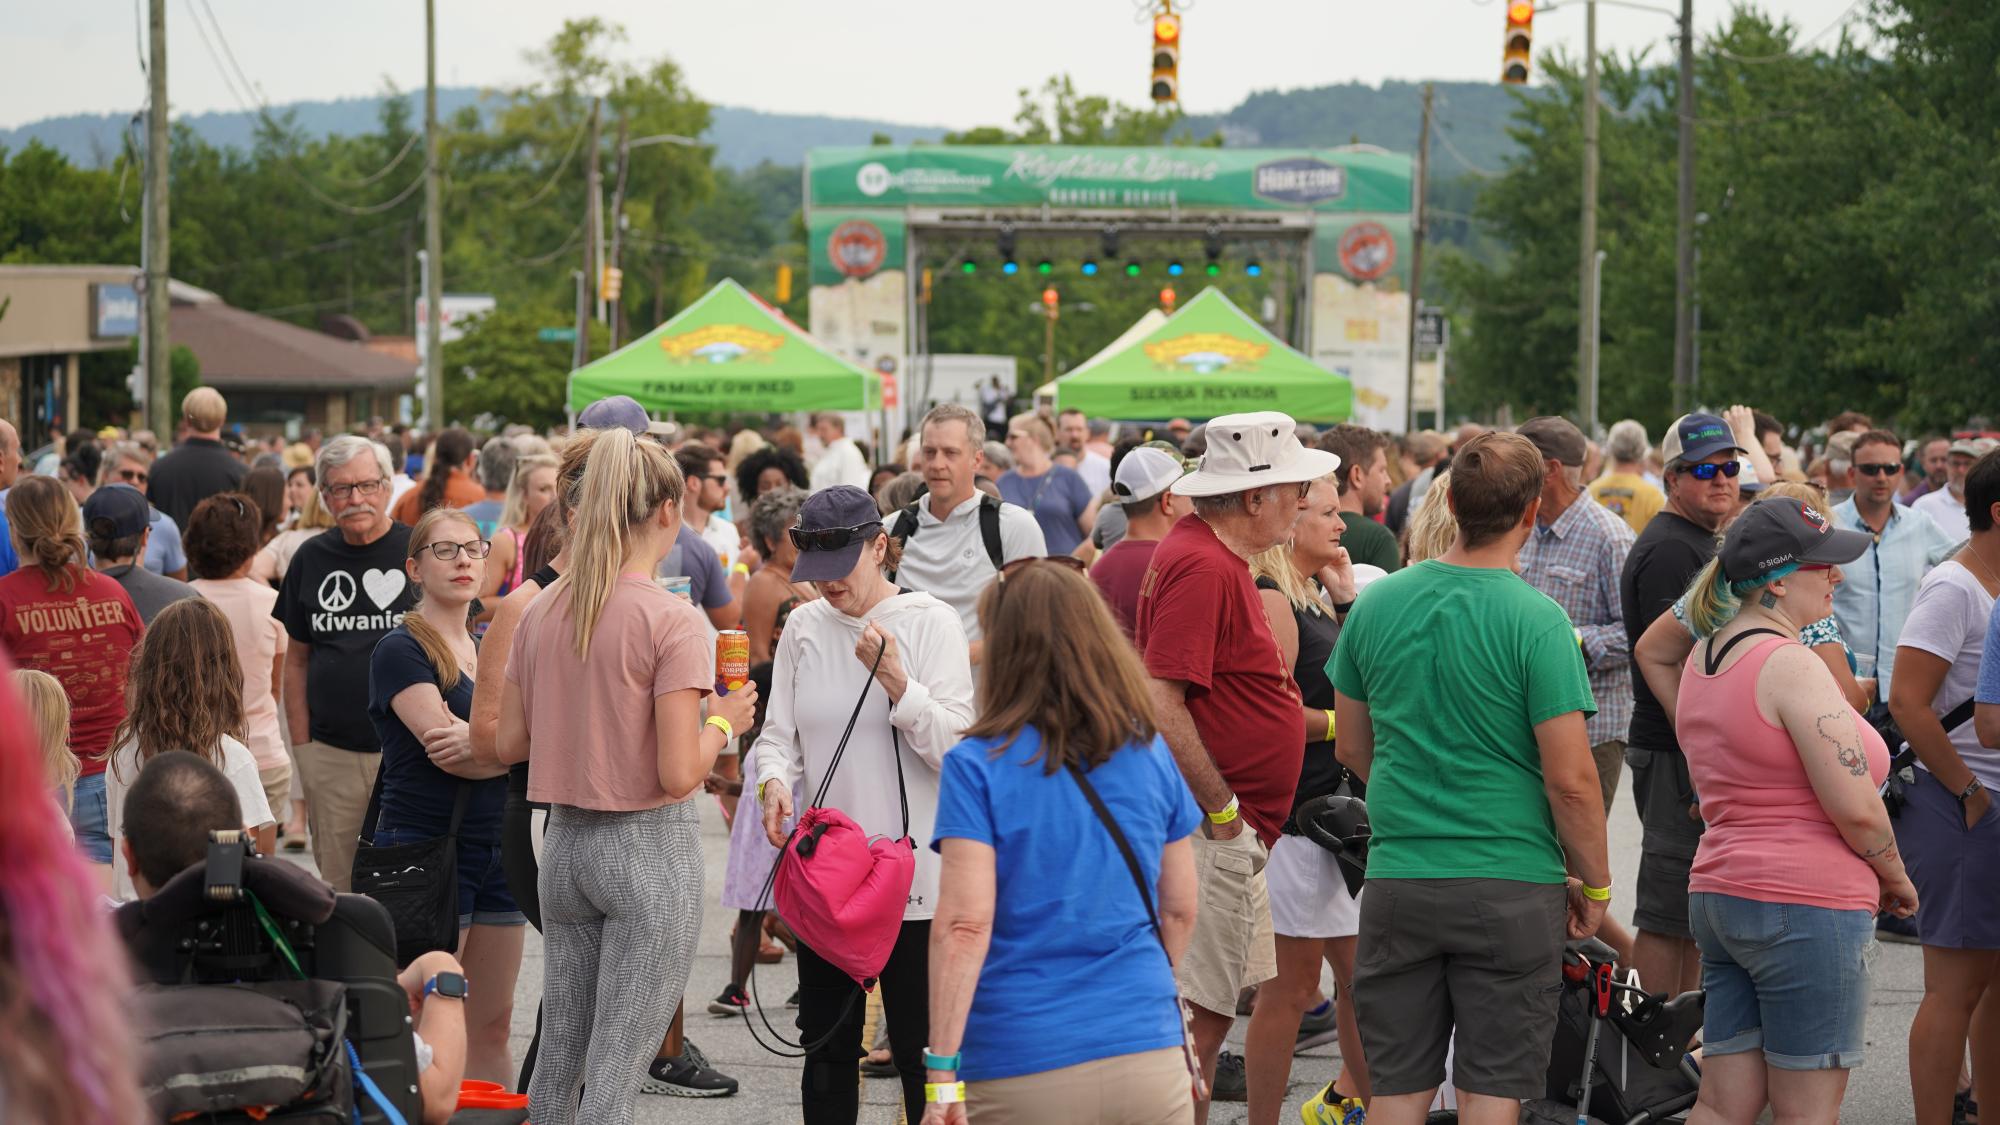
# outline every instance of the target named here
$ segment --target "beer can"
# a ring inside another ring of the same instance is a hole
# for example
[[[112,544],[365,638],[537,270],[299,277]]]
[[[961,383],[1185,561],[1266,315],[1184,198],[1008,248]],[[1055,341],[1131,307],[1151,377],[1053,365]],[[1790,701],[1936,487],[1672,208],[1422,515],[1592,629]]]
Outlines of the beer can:
[[[747,632],[740,630],[722,630],[717,633],[716,650],[716,694],[725,694],[741,688],[748,682],[749,668],[749,648]]]

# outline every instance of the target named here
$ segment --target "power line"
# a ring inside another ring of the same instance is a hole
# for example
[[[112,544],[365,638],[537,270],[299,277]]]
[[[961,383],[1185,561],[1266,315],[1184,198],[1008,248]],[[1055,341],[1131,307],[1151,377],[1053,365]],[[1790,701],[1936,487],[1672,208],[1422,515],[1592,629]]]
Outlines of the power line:
[[[1447,152],[1468,171],[1482,178],[1498,178],[1503,174],[1480,167],[1469,160],[1451,141],[1448,128],[1438,128],[1437,133],[1438,138]]]
[[[1746,56],[1737,54],[1711,40],[1706,44],[1720,56],[1738,63],[1759,65],[1789,60],[1801,60],[1808,56],[1788,51],[1762,56]],[[1864,7],[1868,0],[1856,0],[1832,23],[1815,35],[1793,45],[1797,51],[1812,47],[1834,31],[1843,27]]]
[[[556,168],[545,183],[527,199],[517,204],[507,204],[508,209],[512,211],[522,210],[536,203],[553,189],[577,151],[589,119],[580,117],[577,129],[572,136],[567,150]]]

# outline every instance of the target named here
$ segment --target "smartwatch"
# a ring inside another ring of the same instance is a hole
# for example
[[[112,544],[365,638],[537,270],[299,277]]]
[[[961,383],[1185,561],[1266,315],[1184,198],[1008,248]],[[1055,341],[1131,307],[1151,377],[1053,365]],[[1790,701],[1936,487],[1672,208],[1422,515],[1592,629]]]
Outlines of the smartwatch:
[[[434,994],[449,999],[464,1000],[468,994],[469,988],[465,977],[461,973],[446,971],[435,975],[425,983],[422,995],[425,999]]]

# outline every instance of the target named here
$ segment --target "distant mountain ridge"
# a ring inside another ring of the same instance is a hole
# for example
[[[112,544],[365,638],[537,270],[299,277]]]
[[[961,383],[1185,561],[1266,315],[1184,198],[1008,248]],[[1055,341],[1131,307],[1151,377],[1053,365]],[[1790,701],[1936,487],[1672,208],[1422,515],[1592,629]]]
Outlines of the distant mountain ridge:
[[[1421,83],[1390,81],[1377,88],[1357,83],[1296,90],[1255,92],[1226,114],[1189,115],[1183,129],[1192,136],[1221,131],[1229,147],[1328,147],[1363,142],[1399,152],[1415,151],[1421,121]],[[845,117],[777,113],[715,105],[709,139],[716,143],[718,163],[740,169],[764,163],[798,165],[807,149],[817,145],[863,145],[880,133],[899,143],[941,140],[946,128]],[[1515,102],[1507,87],[1476,83],[1437,83],[1435,165],[1438,175],[1450,178],[1469,171],[1497,171],[1515,147],[1505,128]],[[0,131],[0,146],[15,150],[37,139],[85,167],[106,164],[119,152],[128,118],[117,114],[57,116]],[[376,130],[384,96],[290,103],[271,108],[276,116],[290,114],[309,135],[352,135]],[[245,112],[208,112],[180,118],[213,146],[248,149],[255,138],[255,117]],[[469,87],[440,87],[438,94],[441,118],[480,103],[484,91]]]

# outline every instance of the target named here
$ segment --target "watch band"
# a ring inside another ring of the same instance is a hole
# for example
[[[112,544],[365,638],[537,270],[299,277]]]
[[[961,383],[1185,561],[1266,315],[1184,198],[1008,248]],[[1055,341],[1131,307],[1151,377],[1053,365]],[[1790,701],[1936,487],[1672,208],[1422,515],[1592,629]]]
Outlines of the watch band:
[[[1957,799],[1962,803],[1970,799],[1970,797],[1984,788],[1982,783],[1978,777],[1974,776],[1968,783],[1966,787],[1957,794]]]
[[[935,1053],[927,1047],[923,1052],[922,1063],[926,1070],[955,1071],[960,1068],[962,1061],[962,1052],[956,1052],[950,1055],[940,1055]]]

